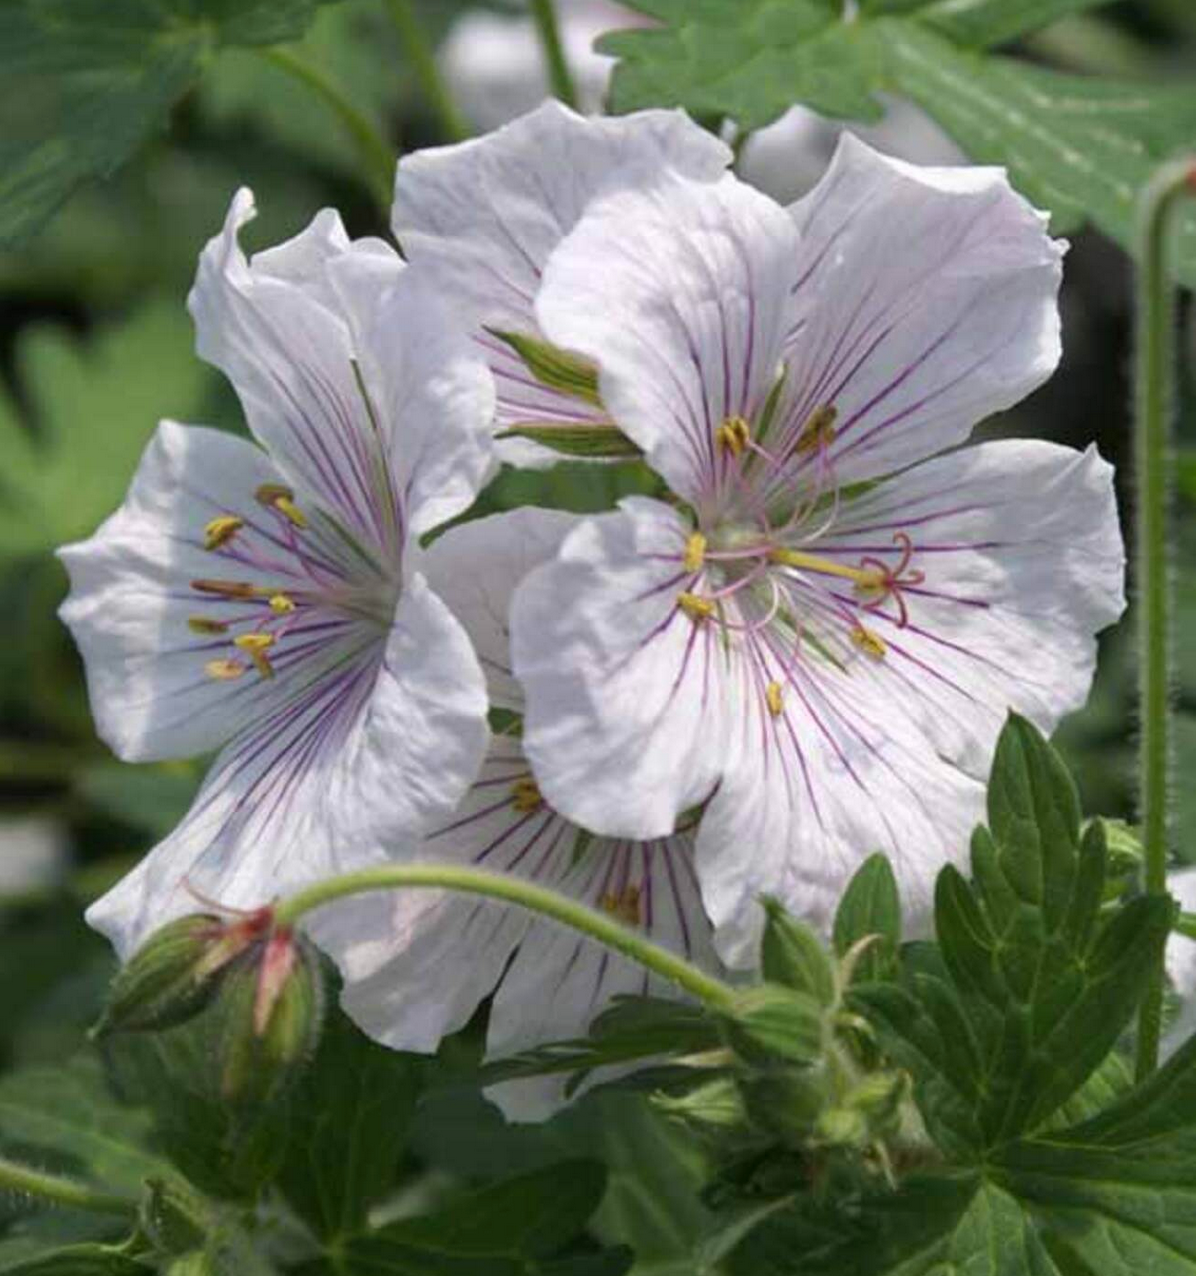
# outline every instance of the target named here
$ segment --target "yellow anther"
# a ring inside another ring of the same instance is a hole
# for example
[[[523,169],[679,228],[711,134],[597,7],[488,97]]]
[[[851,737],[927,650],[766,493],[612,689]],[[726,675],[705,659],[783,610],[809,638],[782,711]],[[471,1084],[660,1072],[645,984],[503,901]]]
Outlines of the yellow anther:
[[[255,490],[255,499],[261,504],[276,509],[296,527],[302,529],[307,526],[307,519],[294,502],[294,491],[282,484],[262,484]]]
[[[600,901],[601,908],[613,916],[632,926],[638,926],[641,922],[641,910],[640,906],[641,892],[637,884],[629,884],[619,892],[609,892],[603,895]]]
[[[700,621],[709,618],[716,610],[714,603],[710,600],[688,592],[683,592],[678,595],[678,605],[693,621]]]
[[[222,681],[233,680],[243,675],[246,671],[247,667],[238,660],[226,658],[210,660],[205,665],[205,672],[209,678]]]
[[[735,456],[739,456],[750,441],[750,426],[747,420],[741,416],[736,415],[725,418],[715,431],[715,441],[721,448]]]
[[[280,592],[272,595],[269,599],[268,604],[273,612],[280,615],[294,612],[296,608],[294,601],[284,593]]]
[[[197,634],[216,635],[225,633],[229,627],[229,623],[202,616],[190,616],[187,622],[190,629]]]
[[[683,560],[684,570],[689,573],[694,573],[700,570],[704,561],[707,544],[707,539],[702,533],[695,531],[687,539]]]
[[[775,681],[770,681],[766,687],[765,698],[769,712],[774,717],[780,717],[783,711],[783,690],[781,684]]]
[[[536,782],[528,776],[514,782],[511,791],[511,797],[512,805],[517,812],[526,813],[536,810],[542,803],[542,796]]]
[[[268,633],[252,632],[235,637],[234,643],[238,648],[246,652],[262,677],[273,677],[274,671],[266,652],[275,642],[274,636]]]
[[[851,639],[854,645],[865,654],[873,659],[880,660],[885,657],[887,650],[887,644],[873,631],[862,625],[858,624],[851,630]]]
[[[204,528],[204,548],[209,551],[217,549],[230,542],[236,534],[244,525],[243,519],[234,515],[221,515],[209,521]]]
[[[246,582],[206,579],[197,579],[190,582],[192,588],[199,592],[211,594],[231,599],[250,599],[260,596],[262,592],[260,588]]]
[[[813,409],[800,429],[794,448],[797,453],[808,453],[830,445],[835,439],[835,424],[838,414],[837,408],[830,404],[822,404]]]

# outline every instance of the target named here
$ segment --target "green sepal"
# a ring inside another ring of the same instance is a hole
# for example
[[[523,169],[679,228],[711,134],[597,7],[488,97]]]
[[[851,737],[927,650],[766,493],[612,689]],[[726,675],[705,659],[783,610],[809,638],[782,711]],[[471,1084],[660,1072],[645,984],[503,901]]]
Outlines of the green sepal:
[[[112,1032],[159,1030],[183,1023],[196,1015],[209,1003],[219,988],[221,967],[206,960],[221,934],[222,920],[211,914],[195,914],[182,917],[156,931],[119,971],[112,984],[104,1012],[92,1031],[98,1037]]]
[[[487,328],[487,332],[505,344],[516,353],[531,374],[543,385],[600,408],[602,403],[598,387],[598,371],[596,365],[589,360],[561,349],[545,341],[526,334]]]
[[[637,459],[643,456],[642,450],[615,425],[525,422],[516,424],[496,435],[498,439],[522,438],[566,456],[590,459]]]
[[[821,1057],[825,1036],[825,1008],[810,994],[775,984],[764,983],[745,990],[736,996],[732,1009],[723,1018],[724,1035],[729,1047],[747,1064],[767,1068],[782,1064],[811,1065]]]

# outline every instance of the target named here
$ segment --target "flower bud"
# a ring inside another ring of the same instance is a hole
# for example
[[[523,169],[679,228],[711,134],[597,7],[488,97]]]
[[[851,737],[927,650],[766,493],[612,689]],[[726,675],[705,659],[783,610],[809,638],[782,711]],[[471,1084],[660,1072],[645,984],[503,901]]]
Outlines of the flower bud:
[[[773,984],[765,983],[745,990],[737,995],[731,1010],[724,1020],[724,1032],[728,1046],[747,1064],[766,1068],[778,1065],[811,1064],[820,1058],[824,1047],[825,1010],[810,994]]]
[[[250,1107],[270,1102],[298,1076],[318,1045],[323,1021],[324,985],[318,954],[306,940],[285,928],[274,930],[252,960],[239,962],[222,989],[218,1008],[223,1018],[219,1046],[222,1096],[232,1105]]]
[[[269,923],[269,910],[260,910],[228,924],[216,915],[202,913],[182,917],[158,930],[136,951],[114,979],[105,1010],[92,1032],[96,1036],[119,1031],[144,1031],[172,1027],[197,1015],[212,1000],[231,961],[263,937]]]
[[[175,1181],[153,1178],[147,1180],[139,1214],[141,1229],[157,1250],[165,1254],[178,1255],[187,1254],[204,1245],[207,1233],[204,1207],[198,1198]]]
[[[165,1276],[225,1276],[216,1260],[203,1250],[193,1250],[174,1259],[165,1269]]]
[[[764,897],[762,901],[766,914],[761,954],[763,976],[766,980],[808,994],[825,1007],[833,1005],[837,998],[835,966],[826,948],[810,928],[787,911],[779,901],[771,897]]]
[[[650,1105],[666,1115],[683,1121],[702,1132],[726,1134],[746,1125],[746,1113],[739,1088],[731,1077],[719,1077],[705,1082],[681,1095],[655,1094],[650,1097]]]

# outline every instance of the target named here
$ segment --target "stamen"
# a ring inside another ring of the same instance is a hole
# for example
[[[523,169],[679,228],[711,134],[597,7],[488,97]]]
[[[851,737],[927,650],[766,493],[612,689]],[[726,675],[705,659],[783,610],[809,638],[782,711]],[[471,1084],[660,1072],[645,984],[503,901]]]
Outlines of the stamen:
[[[683,560],[683,567],[687,573],[696,573],[703,567],[707,545],[707,539],[701,532],[695,531],[687,539]]]
[[[859,588],[874,589],[878,583],[883,584],[883,574],[878,577],[877,571],[850,567],[844,564],[804,551],[779,548],[770,551],[768,557],[771,562],[805,571],[842,578],[855,582]]]
[[[678,595],[678,605],[693,621],[698,622],[709,618],[716,610],[715,604],[709,600],[688,592],[683,592]]]
[[[792,450],[797,454],[805,454],[825,449],[834,441],[836,434],[834,427],[838,414],[837,408],[831,404],[825,404],[814,407],[802,426]]]
[[[715,441],[724,450],[738,457],[750,441],[750,426],[747,420],[741,416],[734,415],[726,418],[715,430]]]
[[[640,898],[641,894],[639,886],[635,884],[629,884],[619,893],[606,893],[601,897],[600,906],[606,912],[632,926],[638,926],[641,922]]]
[[[205,672],[209,678],[221,681],[233,680],[242,676],[247,670],[247,666],[235,659],[227,658],[213,659],[205,664]]]
[[[261,632],[254,632],[237,636],[233,641],[236,646],[247,653],[261,676],[268,678],[274,676],[274,670],[266,653],[267,649],[275,644],[275,638],[272,634]]]
[[[230,623],[202,616],[190,616],[187,622],[192,632],[209,635],[218,635],[227,632]]]
[[[516,811],[523,813],[529,813],[537,809],[542,803],[542,796],[536,782],[528,776],[516,781],[511,787],[512,805]]]
[[[244,525],[243,519],[234,515],[221,515],[209,521],[204,528],[204,550],[212,551],[221,547],[231,541],[236,534]]]
[[[287,594],[280,592],[269,597],[268,605],[273,612],[280,615],[292,613],[296,610],[296,604]]]
[[[854,645],[865,654],[875,660],[882,660],[887,652],[887,647],[884,641],[874,632],[858,623],[851,631],[851,639]]]
[[[307,519],[295,504],[293,490],[281,484],[262,484],[255,490],[255,499],[261,504],[275,509],[290,521],[296,528],[303,529],[307,527]]]
[[[263,590],[247,582],[206,579],[197,579],[190,582],[192,588],[199,592],[212,594],[231,599],[250,599],[262,596]]]
[[[765,696],[766,701],[770,714],[774,717],[780,717],[783,711],[783,690],[781,684],[775,681],[770,681],[767,686]]]

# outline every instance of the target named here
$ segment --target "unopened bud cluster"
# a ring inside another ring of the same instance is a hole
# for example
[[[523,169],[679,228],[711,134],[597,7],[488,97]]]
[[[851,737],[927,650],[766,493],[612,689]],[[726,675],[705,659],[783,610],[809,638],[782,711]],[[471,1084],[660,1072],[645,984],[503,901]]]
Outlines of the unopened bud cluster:
[[[318,1045],[324,1010],[324,986],[319,956],[308,941],[289,927],[278,925],[270,906],[227,919],[208,913],[185,916],[159,929],[127,962],[112,985],[108,1003],[93,1033],[100,1037],[116,1033],[161,1030],[182,1025],[210,1008],[210,1024],[215,1037],[221,1097],[231,1104],[250,1106],[271,1100],[299,1073]]]

